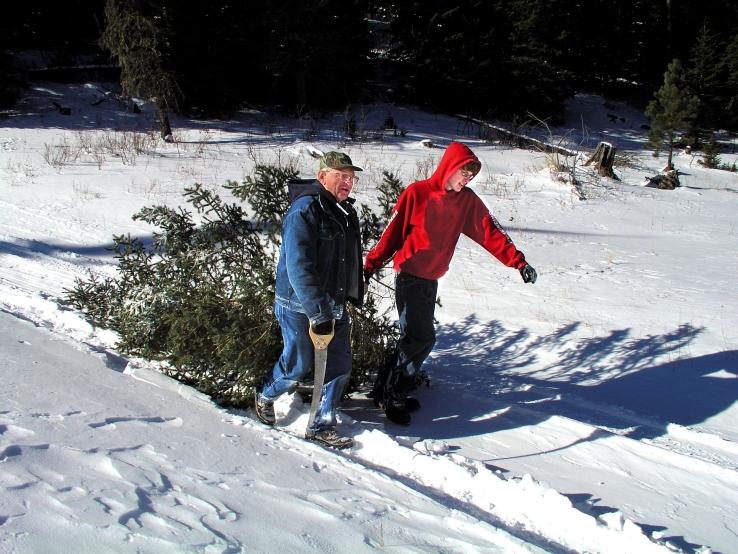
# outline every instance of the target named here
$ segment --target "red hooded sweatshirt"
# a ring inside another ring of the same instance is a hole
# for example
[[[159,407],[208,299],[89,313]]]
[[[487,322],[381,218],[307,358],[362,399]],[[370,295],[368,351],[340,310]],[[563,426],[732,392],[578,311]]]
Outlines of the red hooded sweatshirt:
[[[438,166],[430,178],[412,183],[401,194],[393,211],[388,225],[376,246],[367,254],[364,269],[373,273],[381,267],[394,255],[394,268],[396,272],[404,272],[430,280],[438,279],[446,273],[461,233],[465,234],[486,249],[505,265],[518,269],[526,264],[523,253],[517,250],[512,241],[496,221],[480,198],[470,189],[465,187],[459,192],[445,190],[445,184],[455,171],[470,162],[479,160],[467,146],[458,142],[452,142],[446,150]]]

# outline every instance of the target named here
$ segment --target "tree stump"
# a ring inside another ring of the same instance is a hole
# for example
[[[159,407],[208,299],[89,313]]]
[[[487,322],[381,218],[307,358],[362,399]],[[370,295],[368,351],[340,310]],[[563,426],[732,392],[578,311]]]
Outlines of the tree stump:
[[[652,188],[657,188],[663,190],[673,190],[680,186],[678,174],[677,170],[665,170],[664,172],[650,178],[647,178],[649,182],[646,186]]]
[[[585,162],[585,166],[593,162],[594,162],[599,175],[612,178],[616,178],[613,170],[616,148],[610,143],[604,142],[600,142],[597,146],[595,151],[589,159]]]

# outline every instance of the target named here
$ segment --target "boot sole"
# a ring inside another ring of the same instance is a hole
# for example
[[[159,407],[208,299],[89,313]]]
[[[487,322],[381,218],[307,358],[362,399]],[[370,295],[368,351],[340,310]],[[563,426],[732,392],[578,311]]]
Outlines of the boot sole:
[[[354,442],[353,439],[347,439],[343,441],[333,443],[324,441],[312,436],[306,435],[305,438],[307,440],[318,444],[332,448],[339,449],[345,449],[354,446]]]

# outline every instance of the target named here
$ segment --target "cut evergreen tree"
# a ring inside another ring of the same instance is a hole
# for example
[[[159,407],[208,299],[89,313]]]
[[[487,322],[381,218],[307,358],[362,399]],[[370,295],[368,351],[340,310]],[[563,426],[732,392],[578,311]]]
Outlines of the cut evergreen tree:
[[[133,217],[160,228],[149,245],[131,236],[114,236],[114,249],[118,265],[118,277],[101,279],[92,274],[87,281],[78,280],[73,290],[67,292],[68,303],[81,310],[93,324],[114,330],[119,336],[117,348],[123,353],[163,362],[162,368],[165,373],[206,393],[225,404],[242,404],[248,392],[278,355],[280,344],[279,328],[272,316],[274,255],[266,249],[260,237],[239,206],[224,204],[218,196],[198,185],[185,190],[184,196],[205,222],[197,226],[190,212],[158,206],[143,209]]]
[[[251,205],[254,216],[250,221],[240,205],[224,203],[220,197],[199,184],[185,190],[184,197],[198,216],[183,208],[176,210],[162,206],[145,207],[133,217],[159,228],[150,243],[128,236],[115,236],[113,249],[119,265],[116,277],[104,277],[91,273],[66,292],[66,303],[82,312],[92,324],[115,331],[119,337],[117,348],[122,353],[160,362],[163,372],[210,395],[221,404],[246,407],[253,403],[251,389],[270,373],[282,347],[280,330],[273,314],[276,261],[281,238],[279,233],[282,217],[288,208],[286,181],[297,174],[294,169],[259,165],[243,183],[228,182],[226,186],[235,196]],[[390,308],[370,291],[362,309],[349,308],[352,315],[353,370],[348,391],[366,387],[378,368],[386,364],[392,353],[395,337],[394,325],[387,315]],[[365,216],[372,213],[365,205],[360,211]]]
[[[382,173],[383,177],[383,181],[378,187],[379,196],[378,200],[381,211],[381,215],[385,220],[389,220],[392,211],[404,187],[399,176],[392,172],[384,170]],[[379,235],[372,237],[372,242],[377,242]]]

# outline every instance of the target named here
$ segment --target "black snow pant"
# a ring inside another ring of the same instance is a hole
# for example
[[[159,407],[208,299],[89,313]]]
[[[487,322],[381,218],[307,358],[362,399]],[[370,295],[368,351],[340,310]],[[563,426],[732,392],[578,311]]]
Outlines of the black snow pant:
[[[437,281],[417,277],[407,273],[399,272],[395,278],[395,297],[399,317],[400,337],[396,346],[393,362],[387,367],[380,370],[374,389],[374,401],[404,400],[416,385],[416,378],[425,360],[433,349],[436,340],[434,317],[438,285]]]

